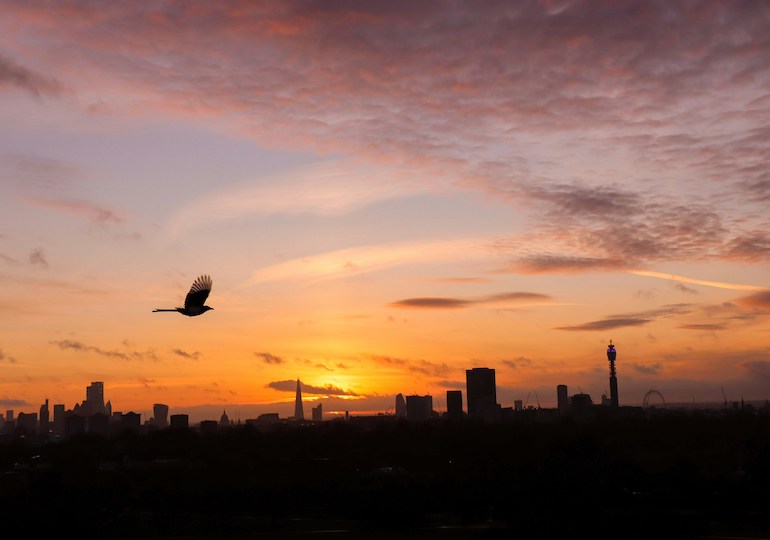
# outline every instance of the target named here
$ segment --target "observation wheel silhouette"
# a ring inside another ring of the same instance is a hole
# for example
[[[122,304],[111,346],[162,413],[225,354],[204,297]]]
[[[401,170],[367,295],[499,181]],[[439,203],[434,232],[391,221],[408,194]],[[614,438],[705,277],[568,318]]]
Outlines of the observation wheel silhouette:
[[[645,393],[643,400],[643,408],[646,409],[659,406],[665,408],[665,400],[662,394],[658,390],[652,389]]]

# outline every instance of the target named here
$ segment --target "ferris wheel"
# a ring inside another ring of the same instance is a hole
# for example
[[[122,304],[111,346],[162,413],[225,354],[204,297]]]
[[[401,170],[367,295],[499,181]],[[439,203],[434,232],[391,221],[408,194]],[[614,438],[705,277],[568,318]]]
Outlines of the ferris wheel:
[[[658,391],[654,389],[651,389],[645,393],[643,400],[643,409],[654,408],[659,406],[665,408],[666,404],[663,395]]]

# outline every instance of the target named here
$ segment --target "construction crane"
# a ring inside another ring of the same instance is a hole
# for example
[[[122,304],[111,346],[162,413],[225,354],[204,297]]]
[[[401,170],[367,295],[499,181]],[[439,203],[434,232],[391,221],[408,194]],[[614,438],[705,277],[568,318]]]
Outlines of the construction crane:
[[[531,392],[532,391],[528,392],[527,398],[524,404],[524,409],[526,409],[529,401],[530,395],[533,393]],[[541,407],[538,396],[537,391],[534,391],[536,399],[537,404],[537,408],[540,409]]]

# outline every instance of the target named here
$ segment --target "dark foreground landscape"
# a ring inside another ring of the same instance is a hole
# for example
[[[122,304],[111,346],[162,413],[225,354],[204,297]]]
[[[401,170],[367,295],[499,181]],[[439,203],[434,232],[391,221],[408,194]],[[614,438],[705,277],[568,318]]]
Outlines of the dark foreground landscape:
[[[41,444],[18,436],[0,443],[0,505],[4,538],[37,537],[74,533],[83,538],[549,538],[572,536],[583,538],[770,538],[770,415],[739,411],[717,414],[675,413],[627,418],[598,417],[588,423],[562,419],[543,423],[524,416],[491,426],[467,421],[411,423],[391,418],[326,422],[313,425],[276,425],[264,430],[252,425],[236,425],[205,435],[190,429],[166,429],[144,434],[129,432],[109,437],[82,434],[60,442]]]

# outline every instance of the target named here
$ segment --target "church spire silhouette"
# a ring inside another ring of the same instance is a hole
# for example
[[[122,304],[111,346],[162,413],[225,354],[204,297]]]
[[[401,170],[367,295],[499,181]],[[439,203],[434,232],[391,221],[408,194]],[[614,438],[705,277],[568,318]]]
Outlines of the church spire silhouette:
[[[296,395],[295,402],[295,412],[294,416],[296,420],[304,420],[304,414],[301,393],[300,385],[300,381],[301,380],[297,379]]]

